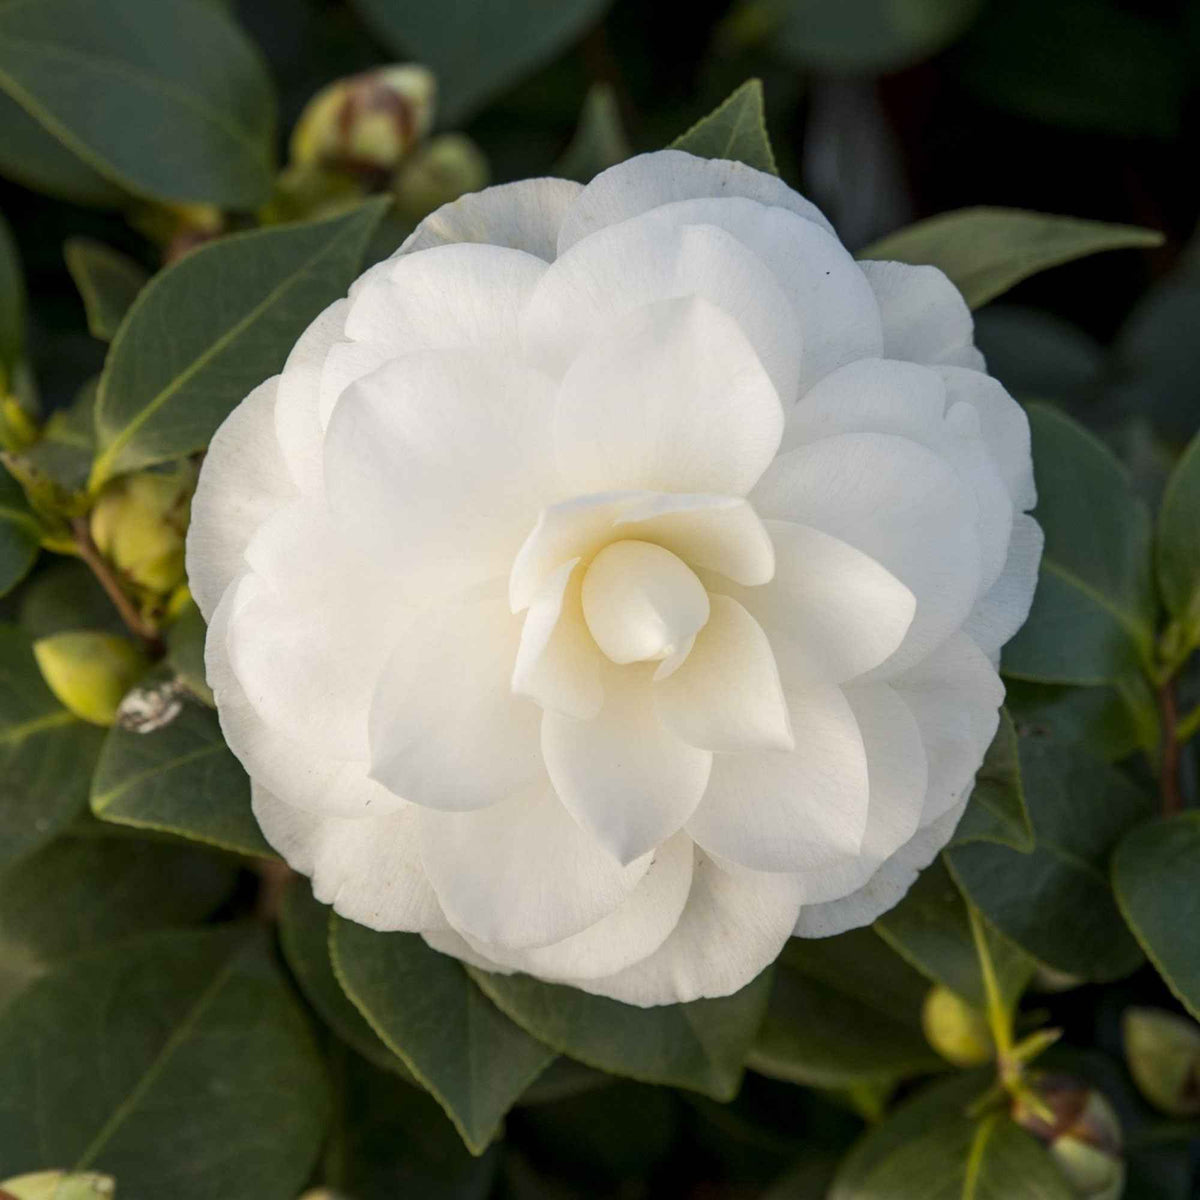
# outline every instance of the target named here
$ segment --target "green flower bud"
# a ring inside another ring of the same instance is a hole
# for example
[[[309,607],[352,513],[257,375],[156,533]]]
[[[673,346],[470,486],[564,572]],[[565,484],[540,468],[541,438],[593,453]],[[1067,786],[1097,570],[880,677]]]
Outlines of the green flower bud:
[[[115,480],[104,489],[92,511],[90,519],[91,535],[101,553],[133,582],[155,593],[169,593],[184,580],[184,550],[191,498],[195,485],[195,472],[190,467],[173,472],[142,472]]]
[[[1020,1100],[1014,1102],[1013,1117],[1016,1122],[1043,1142],[1076,1195],[1083,1200],[1119,1200],[1124,1188],[1126,1170],[1122,1154],[1122,1136],[1119,1120],[1110,1103],[1101,1093],[1078,1080],[1067,1076],[1049,1075],[1038,1080],[1036,1086],[1037,1101],[1049,1112],[1050,1120]]]
[[[360,178],[335,169],[309,165],[291,164],[276,177],[271,200],[258,212],[262,224],[277,224],[282,222],[330,216],[359,202],[367,195],[367,190]]]
[[[115,1181],[109,1176],[91,1172],[74,1174],[59,1170],[48,1170],[20,1176],[0,1182],[0,1190],[16,1200],[111,1200],[115,1195]]]
[[[478,146],[466,135],[453,133],[435,137],[411,155],[395,174],[392,185],[399,215],[405,220],[415,223],[433,211],[465,194],[486,187],[490,177],[490,170],[485,156]]]
[[[34,643],[34,654],[44,680],[57,699],[72,713],[83,720],[102,726],[110,726],[114,723],[121,700],[148,665],[140,650],[130,641],[118,635],[87,631],[71,631],[51,635]]]
[[[1147,1008],[1130,1008],[1124,1015],[1123,1029],[1125,1052],[1130,1072],[1140,1092],[1151,1104],[1168,1115],[1185,1118],[1200,1115],[1200,1027],[1195,1022],[1166,1011]]]
[[[922,1010],[922,1025],[929,1044],[943,1057],[957,1066],[972,1067],[991,1061],[994,1054],[994,1044],[984,1014],[968,1004],[950,989],[939,985],[931,988],[926,995]]]
[[[355,171],[391,171],[429,131],[433,119],[436,84],[433,74],[426,68],[412,63],[379,68],[334,82],[312,97],[302,112],[293,131],[290,143],[291,162],[302,167],[333,166]]]

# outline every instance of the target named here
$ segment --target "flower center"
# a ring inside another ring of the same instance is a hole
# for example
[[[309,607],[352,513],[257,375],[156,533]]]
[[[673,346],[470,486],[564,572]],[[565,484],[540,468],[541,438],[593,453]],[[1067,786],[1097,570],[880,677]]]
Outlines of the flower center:
[[[609,659],[618,664],[684,658],[696,634],[709,619],[710,605],[706,590],[691,569],[677,556],[658,545],[636,540],[624,540],[607,545],[592,559],[582,582],[582,607],[587,626],[598,647]]]

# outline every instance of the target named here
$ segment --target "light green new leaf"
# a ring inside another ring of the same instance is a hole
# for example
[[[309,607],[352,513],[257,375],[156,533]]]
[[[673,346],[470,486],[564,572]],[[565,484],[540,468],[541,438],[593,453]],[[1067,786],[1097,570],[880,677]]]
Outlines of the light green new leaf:
[[[272,177],[275,106],[271,83],[256,49],[218,6],[199,0],[6,0],[0,7],[0,87],[40,128],[97,175],[133,195],[149,199],[210,203],[234,209],[253,209],[269,197]],[[36,187],[42,158],[17,166]],[[52,159],[47,189],[61,191],[63,180]]]
[[[17,362],[24,356],[26,311],[26,292],[20,260],[11,230],[5,218],[0,213],[0,398],[5,393]]]
[[[999,842],[1023,851],[1033,847],[1033,835],[1025,802],[1020,770],[1017,733],[1007,711],[1002,711],[1000,725],[977,776],[968,806],[955,832],[955,842],[978,840]]]
[[[623,161],[631,155],[632,150],[622,124],[616,92],[609,83],[592,84],[586,96],[577,129],[569,145],[551,172],[554,176],[586,183],[599,173]]]
[[[0,872],[47,842],[85,809],[92,773],[104,731],[75,717],[58,702],[42,679],[28,637],[16,627],[0,624]]]
[[[115,1181],[109,1176],[94,1172],[73,1173],[51,1170],[36,1172],[0,1181],[0,1195],[7,1200],[86,1200],[111,1200],[115,1195]]]
[[[74,237],[64,243],[64,255],[67,267],[83,300],[89,331],[100,340],[111,341],[126,313],[149,278],[148,272],[132,259],[104,244],[85,237]]]
[[[37,557],[41,538],[40,524],[29,505],[23,490],[4,465],[0,462],[0,596],[7,594],[25,577]]]
[[[160,728],[141,733],[115,726],[107,732],[91,786],[91,808],[96,817],[112,823],[166,832],[238,853],[260,857],[276,857],[260,831],[251,811],[249,778],[225,743],[214,711],[187,697],[176,717]]]
[[[459,961],[431,950],[417,934],[381,933],[334,916],[330,944],[334,971],[341,985],[381,1039],[441,1104],[473,1154],[482,1154],[498,1132],[505,1115],[526,1088],[551,1062],[556,1053],[511,1022],[474,984]]]
[[[873,243],[857,255],[860,259],[884,260],[933,265],[942,270],[959,289],[970,307],[976,309],[1037,272],[1103,251],[1161,245],[1164,235],[1151,230],[1014,209],[978,207],[958,210],[923,220]]]
[[[1043,682],[1082,684],[1115,683],[1153,660],[1156,610],[1151,567],[1151,522],[1145,504],[1134,492],[1125,469],[1106,446],[1070,418],[1049,406],[1035,405],[1029,409],[1038,504],[1035,513],[1047,539],[1032,609],[1026,624],[1003,651],[1002,668],[1005,674]]]
[[[107,837],[65,836],[35,852],[0,877],[0,1007],[26,984],[66,957],[114,941],[157,929],[201,921],[229,894],[235,884],[236,866],[232,861],[191,848]]]
[[[224,418],[255,386],[279,370],[300,334],[317,314],[345,292],[358,273],[364,246],[390,201],[380,198],[329,218],[235,234],[204,245],[156,276],[138,296],[112,343],[101,380],[95,413],[98,453],[90,483],[95,489],[112,476],[201,450]]]
[[[757,79],[749,79],[733,92],[720,106],[699,121],[672,143],[672,147],[700,157],[740,161],[753,168],[773,174],[778,173],[766,126],[762,82]]]
[[[1116,979],[1135,970],[1143,956],[1118,913],[1108,878],[1108,859],[1115,844],[1127,830],[1150,814],[1150,799],[1116,769],[1077,748],[1041,738],[1020,739],[1021,774],[1035,839],[1034,849],[1026,854],[997,843],[977,842],[951,846],[944,856],[954,877],[966,895],[995,927],[1040,961],[1060,971],[1094,980]]]
[[[985,1091],[989,1081],[980,1074],[968,1074],[931,1086],[897,1109],[862,1138],[840,1167],[827,1200],[1016,1200],[1071,1200],[1076,1195],[1042,1146],[1001,1112],[994,1110],[976,1120],[967,1114],[968,1107]]]
[[[1200,645],[1200,434],[1196,434],[1173,472],[1164,494],[1158,520],[1156,549],[1158,579],[1166,606],[1179,625],[1187,646]]]
[[[1200,1021],[1200,812],[1190,811],[1136,828],[1121,841],[1113,857],[1112,875],[1117,904],[1146,954],[1183,1005]]]
[[[407,0],[353,0],[363,16],[382,41],[398,53],[431,67],[437,77],[439,124],[456,127],[487,100],[516,83],[578,39],[600,19],[612,0],[444,0],[440,4],[412,3]]]
[[[320,1150],[329,1111],[326,1079],[303,1014],[257,938],[228,928],[214,931],[155,933],[75,957],[33,983],[0,1013],[0,1059],[5,1063],[5,1093],[0,1108],[0,1158],[11,1171],[32,1170],[51,1162],[72,1170],[96,1169],[117,1178],[121,1200],[295,1200]]]
[[[548,984],[527,976],[489,974],[470,968],[471,976],[504,1012],[529,1033],[573,1059],[603,1071],[641,1081],[685,1088],[727,1101],[734,1096],[740,1083],[746,1055],[763,1018],[770,988],[770,972],[765,973],[730,997],[642,1009],[564,986]]]
[[[871,929],[858,929],[827,939],[791,939],[777,962],[769,1007],[748,1062],[757,1072],[791,1082],[824,1087],[847,1087],[864,1084],[890,1085],[902,1077],[945,1067],[923,1037],[920,1020],[921,1004],[928,987],[924,979],[896,954]]]

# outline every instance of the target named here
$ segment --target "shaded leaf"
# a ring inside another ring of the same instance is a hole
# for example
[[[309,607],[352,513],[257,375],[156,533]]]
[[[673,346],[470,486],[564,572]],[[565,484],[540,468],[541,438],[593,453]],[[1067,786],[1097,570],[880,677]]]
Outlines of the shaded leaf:
[[[7,389],[17,363],[24,355],[27,298],[21,264],[11,229],[0,213],[0,398]]]
[[[1016,730],[1007,711],[1002,711],[999,727],[977,775],[968,806],[954,834],[954,842],[978,840],[999,842],[1021,851],[1032,849],[1033,837],[1022,785]]]
[[[1131,710],[1116,687],[1106,686],[1082,687],[1041,683],[1011,678],[1006,683],[1006,705],[1020,735],[1047,736],[1059,742],[1076,742],[1093,754],[1109,761],[1119,761],[1137,749],[1140,743],[1138,725]]]
[[[586,183],[599,173],[623,161],[631,155],[632,151],[622,123],[616,92],[609,83],[595,83],[588,91],[574,136],[553,170],[552,175]]]
[[[872,244],[857,255],[861,259],[884,260],[933,265],[942,270],[960,290],[970,307],[976,309],[1033,274],[1101,251],[1161,245],[1164,236],[1156,231],[1015,209],[976,207],[949,212],[915,223]]]
[[[96,1169],[117,1177],[122,1200],[213,1200],[293,1200],[310,1172],[323,1138],[329,1103],[323,1071],[301,1012],[256,938],[247,942],[244,931],[228,930],[155,933],[73,958],[34,983],[0,1012],[0,1056],[5,1064],[5,1097],[0,1109],[0,1154],[9,1169],[24,1171],[55,1161],[73,1170]]]
[[[20,455],[20,464],[36,478],[43,477],[56,487],[68,493],[79,493],[85,489],[95,450],[94,410],[99,379],[95,378],[83,386],[71,405],[52,412],[42,429],[40,438]]]
[[[216,713],[191,699],[184,699],[177,715],[162,727],[140,732],[115,726],[107,732],[92,781],[90,802],[93,813],[103,821],[165,832],[242,854],[272,858],[276,856],[263,837],[251,811],[249,778],[222,738]]]
[[[207,629],[203,618],[195,602],[190,600],[175,618],[165,632],[168,665],[176,672],[177,676],[195,697],[212,708],[215,703],[211,689],[207,686],[204,658],[204,651]]]
[[[41,536],[40,524],[30,507],[23,490],[4,465],[0,462],[0,596],[5,595],[21,582],[32,566],[39,551]]]
[[[481,1154],[498,1132],[505,1114],[532,1080],[548,1066],[555,1052],[523,1031],[489,1001],[457,960],[431,950],[417,934],[381,933],[334,916],[330,943],[335,975],[376,1033],[442,1105],[472,1153]]]
[[[230,235],[200,247],[155,277],[136,299],[111,346],[101,380],[95,414],[98,451],[90,482],[94,489],[115,475],[202,449],[220,423],[253,387],[279,370],[299,335],[322,309],[345,293],[358,272],[364,245],[390,201],[384,197],[329,218]],[[164,328],[174,331],[169,341],[160,336]]]
[[[762,83],[756,78],[745,82],[711,113],[700,120],[672,143],[673,147],[700,157],[735,160],[762,171],[778,174],[766,127]]]
[[[274,99],[269,79],[257,52],[231,20],[214,5],[195,0],[10,0],[0,8],[0,87],[46,132],[95,174],[126,191],[145,198],[208,203],[236,209],[252,209],[269,197],[273,165]],[[43,159],[40,154],[19,168],[36,187]],[[65,179],[59,160],[52,158],[48,185],[57,192]]]
[[[90,238],[78,237],[69,239],[64,245],[64,255],[67,266],[83,301],[89,330],[99,340],[111,341],[127,311],[149,278],[149,273],[136,262],[124,254]]]
[[[78,559],[63,559],[50,562],[33,577],[22,592],[19,615],[21,627],[33,641],[62,632],[77,630],[91,630],[120,634],[128,632],[111,601],[91,571]]]
[[[1119,844],[1112,860],[1113,885],[1118,905],[1141,946],[1182,1004],[1200,1021],[1200,812],[1190,811],[1134,829]]]
[[[1179,624],[1187,646],[1200,645],[1200,433],[1192,440],[1169,480],[1159,512],[1156,543],[1158,580],[1166,607]]]

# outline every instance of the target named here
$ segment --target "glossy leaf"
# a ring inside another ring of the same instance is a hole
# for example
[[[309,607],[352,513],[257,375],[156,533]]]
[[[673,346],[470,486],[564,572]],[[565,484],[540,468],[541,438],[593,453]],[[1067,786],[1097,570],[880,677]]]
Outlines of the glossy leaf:
[[[437,5],[408,3],[404,0],[353,0],[369,25],[393,51],[429,66],[438,78],[438,112],[440,124],[455,126],[487,100],[516,83],[578,39],[601,18],[611,0],[449,0]]]
[[[210,707],[215,703],[211,689],[207,686],[204,659],[204,650],[207,628],[198,608],[193,601],[189,601],[165,631],[168,664],[176,673],[177,677],[194,696]]]
[[[222,738],[216,712],[189,698],[173,701],[181,705],[177,715],[161,727],[144,733],[115,726],[108,732],[97,763],[90,798],[92,812],[102,820],[136,828],[165,832],[228,850],[257,857],[274,857],[251,812],[249,778]]]
[[[293,1200],[305,1182],[323,1139],[329,1104],[324,1074],[301,1012],[258,940],[239,930],[156,933],[78,956],[36,981],[0,1012],[0,1056],[5,1064],[5,1097],[0,1109],[0,1152],[7,1168],[21,1172],[57,1162],[73,1170],[96,1169],[118,1179],[122,1200],[213,1200]]]
[[[11,625],[0,625],[0,872],[51,839],[86,808],[90,780],[104,731],[77,719],[60,704],[43,681],[26,634]]]
[[[1137,749],[1140,743],[1139,726],[1130,707],[1123,699],[1120,690],[1112,686],[1081,687],[1041,683],[1011,678],[1006,681],[1006,706],[1019,733],[1031,736],[1048,736],[1057,741],[1077,743],[1091,753],[1108,761],[1119,761]]]
[[[877,241],[857,254],[860,259],[885,260],[934,265],[942,270],[960,290],[970,307],[978,308],[1026,278],[1043,270],[1106,250],[1159,246],[1164,238],[1157,231],[1014,209],[978,207],[958,210],[923,220]]]
[[[1164,494],[1158,520],[1156,549],[1158,578],[1165,605],[1179,624],[1187,646],[1200,645],[1200,433],[1192,440],[1172,475]]]
[[[1000,725],[977,776],[968,806],[955,832],[955,842],[978,840],[999,842],[1018,850],[1027,850],[1033,847],[1033,837],[1023,791],[1016,730],[1008,713],[1002,711]]]
[[[1029,408],[1038,503],[1035,513],[1047,540],[1029,621],[1003,651],[1002,668],[1005,673],[1042,682],[1081,684],[1113,683],[1138,670],[1153,657],[1155,603],[1151,573],[1151,524],[1145,504],[1133,492],[1126,470],[1103,444],[1067,416],[1044,405]]]
[[[390,201],[381,198],[325,219],[231,235],[201,247],[155,277],[139,295],[113,341],[100,384],[95,413],[98,453],[90,481],[94,489],[115,475],[202,449],[220,423],[253,387],[279,370],[299,335],[321,310],[345,293],[358,272],[365,243]],[[164,341],[161,330],[171,329],[175,336]]]
[[[35,123],[94,174],[137,197],[206,203],[246,210],[264,202],[270,193],[275,114],[272,87],[256,50],[218,6],[199,0],[10,0],[0,7],[0,87]],[[27,181],[39,187],[41,159],[39,155],[19,165]],[[63,191],[63,173],[51,158],[48,190]]]
[[[88,568],[77,559],[61,559],[49,563],[34,576],[22,591],[19,618],[21,627],[32,641],[58,633],[75,630],[92,630],[119,634],[127,632],[111,601]]]
[[[1200,812],[1190,811],[1134,829],[1119,844],[1112,860],[1113,886],[1119,907],[1140,945],[1183,1005],[1200,1021]]]
[[[99,379],[95,377],[83,386],[71,404],[50,414],[42,429],[40,438],[20,455],[20,460],[36,479],[44,478],[55,488],[67,493],[81,493],[86,486],[95,450],[94,408]]]
[[[27,501],[23,490],[4,465],[0,463],[0,596],[7,594],[25,577],[37,557],[41,538],[41,527]]]
[[[762,85],[759,79],[751,79],[740,86],[717,108],[694,125],[672,143],[673,147],[700,157],[736,160],[757,169],[774,174],[778,173],[766,126]]]
[[[508,1016],[531,1034],[565,1055],[600,1070],[641,1081],[685,1088],[728,1101],[737,1092],[747,1052],[762,1021],[771,984],[768,971],[732,996],[677,1005],[640,1008],[564,986],[548,984],[527,976],[488,974],[471,968],[472,977]]]
[[[870,929],[859,929],[827,939],[791,939],[777,963],[769,1007],[748,1062],[756,1071],[786,1081],[824,1087],[848,1087],[867,1084],[889,1085],[903,1077],[937,1069],[945,1065],[927,1044],[920,1025],[920,1007],[929,985]]]
[[[473,1154],[481,1154],[496,1135],[506,1113],[529,1084],[550,1064],[555,1052],[520,1029],[479,990],[457,960],[432,951],[417,934],[377,932],[335,916],[331,936],[331,954],[337,979],[376,1033],[441,1104]]]
[[[1033,737],[1020,740],[1020,765],[1036,845],[1027,854],[996,843],[978,842],[952,846],[944,856],[961,889],[991,923],[1030,954],[1052,968],[1089,979],[1113,979],[1132,972],[1141,960],[1141,953],[1118,913],[1108,879],[1108,860],[1114,845],[1127,830],[1148,815],[1151,805],[1146,795],[1114,768],[1076,748]]]
[[[64,256],[69,271],[83,300],[89,331],[100,340],[111,341],[127,311],[149,279],[149,274],[134,260],[104,244],[85,237],[70,238],[64,245]]]

